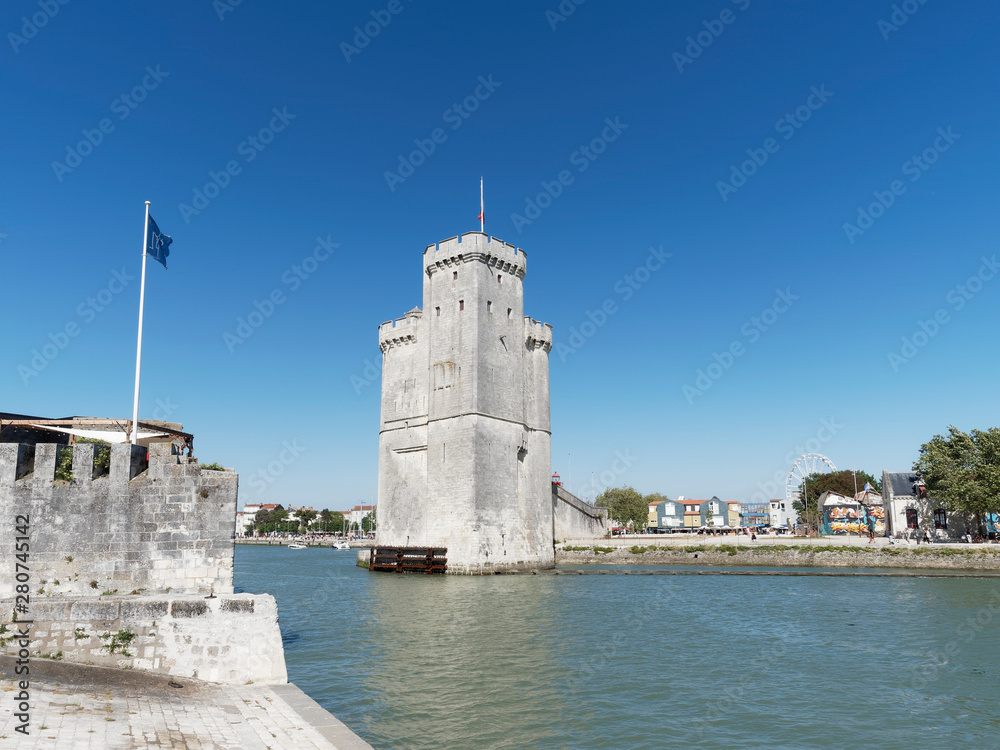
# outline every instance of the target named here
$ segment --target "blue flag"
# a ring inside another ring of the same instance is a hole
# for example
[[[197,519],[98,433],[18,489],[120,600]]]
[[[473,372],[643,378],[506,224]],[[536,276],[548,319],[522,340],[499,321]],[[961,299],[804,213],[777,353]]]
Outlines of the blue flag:
[[[166,260],[169,254],[169,247],[173,240],[171,237],[161,233],[157,225],[152,216],[149,216],[149,229],[147,239],[147,254],[162,264],[167,269]]]

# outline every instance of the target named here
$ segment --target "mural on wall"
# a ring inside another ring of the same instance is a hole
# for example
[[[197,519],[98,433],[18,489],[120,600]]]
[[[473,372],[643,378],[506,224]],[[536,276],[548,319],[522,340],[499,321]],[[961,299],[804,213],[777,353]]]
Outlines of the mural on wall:
[[[870,529],[874,531],[876,536],[885,536],[885,510],[883,506],[862,506],[850,504],[843,504],[824,507],[824,514],[823,533],[833,535],[867,535]]]

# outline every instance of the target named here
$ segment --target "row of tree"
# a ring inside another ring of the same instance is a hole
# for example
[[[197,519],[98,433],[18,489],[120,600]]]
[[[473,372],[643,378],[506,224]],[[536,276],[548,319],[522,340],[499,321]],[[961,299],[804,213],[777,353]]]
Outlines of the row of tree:
[[[342,513],[325,509],[318,512],[311,509],[297,509],[292,515],[286,509],[276,509],[270,510],[260,509],[254,517],[253,529],[256,533],[263,534],[272,532],[287,533],[299,533],[322,532],[331,533],[348,531],[347,521]],[[374,527],[375,519],[375,510],[361,521],[361,530],[367,532]]]

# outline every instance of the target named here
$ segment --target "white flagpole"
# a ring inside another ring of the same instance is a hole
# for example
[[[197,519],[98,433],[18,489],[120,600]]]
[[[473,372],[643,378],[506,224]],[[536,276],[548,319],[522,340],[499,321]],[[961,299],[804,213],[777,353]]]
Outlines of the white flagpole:
[[[481,223],[481,232],[485,233],[484,232],[484,212],[483,189],[483,179],[481,175],[481,211],[480,215]]]
[[[137,444],[137,430],[140,384],[140,374],[142,339],[144,296],[147,250],[147,244],[150,202],[146,201],[145,220],[144,224],[142,274],[141,280],[137,350],[133,413],[133,418],[131,428],[131,444]]]

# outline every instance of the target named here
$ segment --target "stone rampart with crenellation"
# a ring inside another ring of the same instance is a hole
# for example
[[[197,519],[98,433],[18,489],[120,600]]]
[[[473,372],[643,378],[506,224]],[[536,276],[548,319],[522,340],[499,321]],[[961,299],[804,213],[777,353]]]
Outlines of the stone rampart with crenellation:
[[[234,540],[238,478],[236,472],[205,470],[172,443],[156,443],[147,448],[125,444],[110,446],[110,462],[95,460],[95,445],[9,444],[0,444],[0,519],[9,526],[0,541],[0,651],[23,659],[45,657],[237,684],[249,681],[279,683],[287,681],[275,601],[271,595],[233,595]],[[55,478],[66,450],[72,450],[72,478]]]
[[[30,532],[31,594],[36,597],[71,596],[77,597],[100,596],[103,592],[197,594],[232,593],[235,520],[238,476],[232,471],[208,471],[183,456],[173,443],[158,443],[147,448],[125,444],[111,445],[110,468],[104,471],[95,460],[95,445],[83,443],[72,448],[72,481],[55,479],[58,457],[69,446],[0,444],[0,518],[11,527],[0,538],[0,560],[15,560],[14,518],[26,515]],[[0,600],[14,597],[14,568],[0,571]]]

